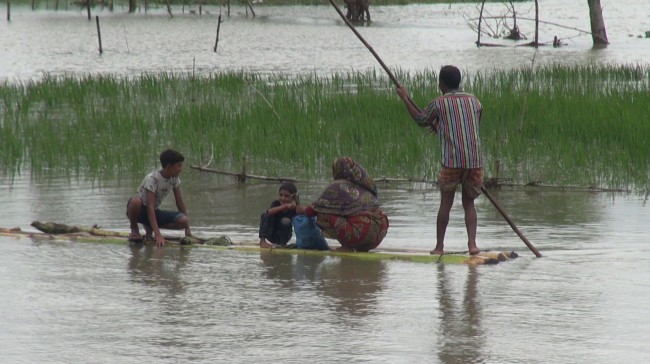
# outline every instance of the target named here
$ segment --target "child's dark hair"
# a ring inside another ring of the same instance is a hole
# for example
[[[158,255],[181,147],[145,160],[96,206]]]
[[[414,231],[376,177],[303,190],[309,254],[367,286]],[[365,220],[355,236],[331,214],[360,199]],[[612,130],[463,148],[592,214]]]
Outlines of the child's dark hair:
[[[186,159],[184,157],[181,153],[171,149],[167,149],[160,154],[160,161],[163,168],[168,165],[172,165],[177,163],[182,162]]]
[[[282,183],[279,189],[279,191],[284,190],[288,192],[293,195],[294,195],[297,193],[297,189],[295,185],[293,183],[289,182],[285,182],[283,183]]]
[[[460,85],[461,81],[461,74],[460,70],[456,67],[451,65],[447,65],[442,67],[439,73],[439,81],[445,84],[448,88],[453,89],[458,89]]]

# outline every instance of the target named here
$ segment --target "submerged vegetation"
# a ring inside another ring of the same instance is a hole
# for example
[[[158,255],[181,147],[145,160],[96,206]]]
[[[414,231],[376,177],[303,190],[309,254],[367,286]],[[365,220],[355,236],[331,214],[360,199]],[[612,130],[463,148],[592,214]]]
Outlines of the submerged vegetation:
[[[439,169],[439,145],[436,139],[411,121],[390,80],[379,71],[335,74],[328,77],[271,75],[267,76],[238,72],[227,72],[199,78],[183,74],[156,74],[127,79],[114,76],[54,77],[18,84],[0,84],[0,168],[5,176],[28,172],[40,177],[55,173],[77,178],[107,178],[124,175],[139,175],[157,165],[157,154],[166,147],[174,147],[186,154],[187,164],[200,165],[212,159],[211,167],[238,171],[244,157],[248,173],[327,180],[331,161],[338,155],[350,155],[360,160],[376,176],[434,179]],[[593,66],[525,68],[472,75],[463,81],[464,89],[477,95],[485,107],[481,133],[486,154],[486,176],[508,178],[517,183],[540,182],[557,185],[575,185],[620,188],[646,188],[650,163],[650,133],[648,93],[650,89],[650,70],[645,66]],[[408,88],[420,107],[437,94],[435,70],[414,74],[397,71],[397,76]]]

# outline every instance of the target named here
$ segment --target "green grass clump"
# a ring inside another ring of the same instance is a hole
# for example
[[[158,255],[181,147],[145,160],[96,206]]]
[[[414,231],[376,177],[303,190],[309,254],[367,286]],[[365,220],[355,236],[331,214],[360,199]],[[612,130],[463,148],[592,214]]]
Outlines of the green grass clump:
[[[376,176],[435,179],[440,167],[438,140],[412,122],[389,79],[378,71],[334,73],[328,77],[271,75],[265,76],[241,72],[223,72],[200,78],[184,74],[157,74],[128,79],[113,76],[53,77],[17,84],[0,84],[0,167],[7,176],[27,171],[37,176],[55,173],[80,178],[109,178],[122,175],[137,176],[157,166],[158,152],[170,146],[186,154],[188,164],[201,164],[213,157],[212,168],[239,171],[243,157],[249,173],[273,176],[292,176],[309,179],[328,180],[331,162],[336,156],[349,155],[358,159]],[[511,178],[518,183],[537,181],[561,185],[584,185],[615,188],[646,185],[650,160],[650,146],[646,139],[650,133],[648,91],[650,81],[648,68],[640,66],[590,66],[567,67],[553,66],[484,73],[468,76],[463,84],[465,89],[479,96],[484,108],[481,134],[486,156],[486,176],[496,176],[496,160],[500,162],[499,177]],[[413,98],[421,107],[438,94],[435,70],[412,74],[397,70],[396,75],[409,89]]]

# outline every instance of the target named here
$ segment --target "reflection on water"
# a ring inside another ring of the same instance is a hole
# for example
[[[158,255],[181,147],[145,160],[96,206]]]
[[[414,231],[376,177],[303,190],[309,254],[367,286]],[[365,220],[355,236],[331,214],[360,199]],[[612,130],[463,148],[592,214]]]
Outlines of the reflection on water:
[[[441,363],[479,363],[484,361],[483,350],[486,344],[486,331],[483,327],[484,323],[480,297],[478,295],[477,288],[480,272],[476,266],[469,266],[466,281],[461,287],[450,277],[447,271],[449,267],[437,265],[437,284],[440,314],[439,341],[438,357]],[[462,292],[458,294],[459,287]]]
[[[129,246],[132,256],[129,260],[128,265],[128,270],[133,282],[138,282],[148,286],[163,287],[167,289],[169,296],[175,296],[185,292],[181,275],[181,271],[188,262],[189,248],[158,248],[152,245],[138,244],[130,244]]]
[[[360,260],[352,258],[341,258],[339,262],[334,262],[323,267],[321,291],[323,295],[329,298],[337,313],[344,313],[353,316],[362,316],[374,314],[376,311],[377,298],[381,293],[384,284],[386,266],[384,261]]]
[[[649,353],[643,340],[650,332],[650,324],[642,309],[650,296],[650,288],[643,280],[649,275],[648,252],[640,226],[648,217],[647,210],[635,210],[634,218],[613,206],[610,219],[626,231],[607,241],[616,243],[593,245],[590,250],[576,248],[576,242],[555,243],[556,249],[545,251],[545,258],[523,257],[493,266],[474,267],[388,261],[367,261],[338,257],[235,252],[198,247],[188,249],[168,246],[163,248],[15,239],[1,236],[0,279],[0,349],[6,362],[86,362],[90,356],[98,362],[140,363],[214,362],[251,363],[263,362],[402,363],[583,363],[586,356],[590,363],[643,362]],[[633,224],[625,225],[619,216],[632,220]]]
[[[302,254],[292,255],[264,251],[260,253],[260,258],[264,265],[266,277],[274,281],[279,287],[295,290],[313,290],[325,301],[326,307],[330,307],[335,314],[343,314],[343,321],[348,315],[359,317],[365,316],[376,312],[376,298],[380,294],[385,283],[385,262],[381,261],[365,260],[343,257],[331,257]]]
[[[260,251],[260,259],[266,269],[265,273],[267,277],[277,283],[282,287],[293,287],[293,264],[294,256],[287,254],[275,254],[271,251]],[[318,259],[322,257],[314,257]],[[318,265],[321,262],[317,262]]]

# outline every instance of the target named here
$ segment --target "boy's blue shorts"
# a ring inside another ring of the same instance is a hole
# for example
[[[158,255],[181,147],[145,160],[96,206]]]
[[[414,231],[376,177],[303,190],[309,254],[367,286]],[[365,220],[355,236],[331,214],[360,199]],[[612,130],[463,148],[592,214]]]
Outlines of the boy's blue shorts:
[[[156,209],[155,212],[157,223],[160,228],[162,228],[166,225],[175,223],[175,222],[184,215],[178,211],[170,211],[166,210]],[[144,225],[151,226],[148,218],[146,206],[143,206],[138,217],[137,222]]]
[[[172,211],[157,209],[155,209],[155,213],[158,226],[161,228],[166,225],[176,223],[176,221],[184,215],[179,211]],[[151,225],[148,218],[146,205],[145,207],[143,204],[139,215],[137,219],[137,222],[150,227]]]

